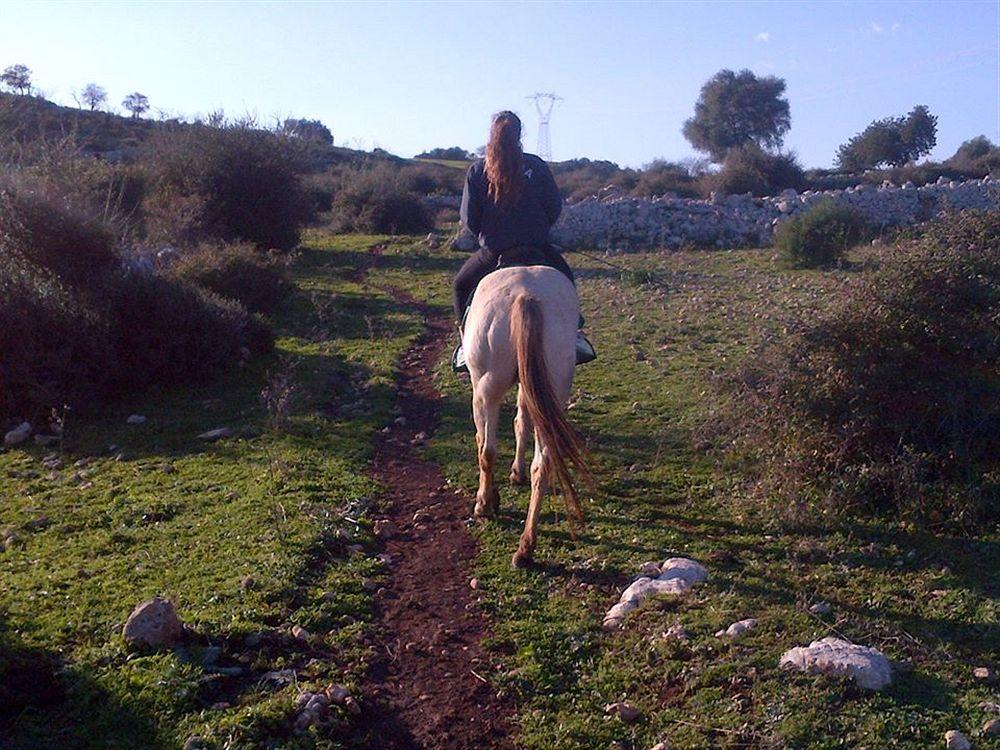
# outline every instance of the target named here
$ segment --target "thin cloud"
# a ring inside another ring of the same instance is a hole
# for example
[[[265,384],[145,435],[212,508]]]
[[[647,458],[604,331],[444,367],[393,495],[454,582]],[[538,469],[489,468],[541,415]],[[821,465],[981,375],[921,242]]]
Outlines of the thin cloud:
[[[880,35],[884,33],[884,28],[878,23],[873,21],[869,24],[868,31],[872,34],[876,35]]]
[[[888,34],[894,35],[900,31],[902,27],[901,23],[897,22],[892,23],[888,29],[878,22],[872,20],[868,26],[863,29],[864,33],[870,36],[882,36]]]
[[[771,35],[769,31],[763,31],[753,36],[754,40],[758,42],[762,42],[766,43],[770,41]]]

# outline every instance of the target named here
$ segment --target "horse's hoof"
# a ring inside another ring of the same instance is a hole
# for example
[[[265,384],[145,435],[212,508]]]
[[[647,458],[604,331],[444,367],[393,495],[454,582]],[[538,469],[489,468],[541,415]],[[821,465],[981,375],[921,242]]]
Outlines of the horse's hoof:
[[[522,473],[512,470],[510,474],[509,479],[510,483],[515,486],[523,487],[528,485],[528,480],[526,476]]]
[[[516,569],[525,569],[530,567],[533,562],[531,554],[519,550],[512,556],[512,566]]]
[[[474,508],[473,514],[475,518],[482,519],[489,519],[495,516],[495,514],[489,506],[477,502]]]

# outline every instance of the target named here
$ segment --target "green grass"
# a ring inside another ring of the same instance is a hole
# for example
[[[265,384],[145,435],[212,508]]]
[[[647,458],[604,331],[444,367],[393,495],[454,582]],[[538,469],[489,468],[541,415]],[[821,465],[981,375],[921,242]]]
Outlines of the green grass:
[[[503,487],[503,517],[478,527],[480,597],[494,625],[495,684],[515,703],[521,741],[526,748],[604,750],[615,740],[630,750],[646,750],[663,738],[673,747],[918,748],[941,746],[948,728],[973,735],[990,713],[980,703],[997,700],[994,689],[974,682],[972,668],[999,662],[1000,540],[993,529],[971,539],[929,534],[887,519],[817,520],[813,528],[791,527],[743,491],[743,477],[697,450],[693,435],[711,398],[710,376],[729,367],[759,338],[780,335],[787,322],[819,308],[858,272],[784,270],[768,250],[635,255],[613,259],[625,272],[576,255],[585,316],[601,358],[579,369],[571,414],[595,452],[599,486],[587,496],[588,527],[571,540],[558,500],[548,503],[533,571],[513,571],[508,564],[523,522],[528,491]],[[63,470],[50,479],[35,448],[0,453],[0,526],[16,528],[25,545],[0,554],[0,661],[50,665],[67,694],[55,704],[0,718],[0,747],[177,748],[191,733],[205,736],[213,747],[339,747],[315,734],[292,738],[285,727],[296,690],[218,676],[198,663],[197,649],[138,656],[125,650],[119,628],[135,603],[154,594],[170,595],[200,644],[223,644],[221,663],[263,671],[295,666],[303,684],[357,683],[364,669],[361,637],[372,617],[360,580],[382,572],[372,550],[350,557],[346,545],[370,543],[369,511],[378,494],[364,471],[372,434],[390,419],[394,360],[421,329],[416,309],[392,302],[388,287],[400,287],[446,312],[451,278],[461,257],[427,249],[413,239],[312,236],[294,270],[302,291],[276,316],[278,355],[209,385],[165,392],[68,419]],[[914,666],[882,694],[866,694],[843,682],[780,672],[776,665],[783,650],[835,633]],[[602,632],[601,617],[643,561],[692,556],[709,565],[710,581],[685,598],[650,602],[629,616],[621,633]],[[474,494],[476,465],[468,383],[452,374],[444,357],[435,371],[444,419],[426,449],[452,483]],[[302,395],[286,426],[274,430],[258,396],[269,376],[289,363]],[[604,716],[603,705],[624,698],[643,710],[643,719],[631,727]],[[244,437],[205,446],[193,438],[200,431],[222,425],[249,429]],[[713,632],[747,616],[759,619],[758,629],[732,643],[714,638]],[[309,649],[279,638],[282,627],[296,623],[323,637]],[[349,275],[376,241],[385,248],[362,287]],[[679,621],[693,636],[687,644],[663,639],[660,634]],[[833,617],[822,621],[806,611],[818,599],[832,603]],[[502,432],[500,475],[512,456],[510,429]],[[271,633],[267,648],[246,648],[246,634]],[[88,477],[72,479],[73,462],[86,456]],[[135,411],[150,418],[141,428],[123,423]],[[239,583],[248,573],[258,584],[248,592]],[[109,443],[120,445],[126,460],[115,461]]]
[[[197,646],[215,644],[225,648],[219,664],[260,672],[295,667],[300,683],[356,682],[363,668],[358,638],[371,605],[361,578],[379,574],[379,562],[366,555],[348,556],[347,545],[372,541],[365,516],[378,491],[365,473],[371,437],[391,416],[393,362],[422,328],[418,314],[394,304],[386,294],[343,278],[373,238],[357,237],[341,242],[334,253],[327,243],[309,242],[294,270],[301,289],[274,321],[279,333],[276,356],[210,385],[174,390],[115,405],[87,417],[68,416],[61,459],[64,467],[52,474],[40,465],[47,450],[32,448],[0,453],[0,526],[16,530],[24,545],[0,554],[0,673],[56,673],[64,694],[50,706],[32,706],[2,719],[11,722],[0,743],[5,748],[178,748],[190,734],[198,734],[220,747],[260,747],[271,737],[283,737],[296,690],[218,675],[201,665]],[[182,619],[196,632],[195,647],[151,655],[130,654],[120,636],[121,625],[134,605],[153,594],[171,597]],[[299,396],[286,425],[274,430],[259,394],[273,373],[291,371]],[[245,431],[245,437],[207,445],[196,440],[197,433],[223,425]],[[280,633],[295,623],[322,638],[305,648]],[[280,747],[329,745],[307,735]],[[245,636],[265,632],[265,647],[245,647]],[[125,417],[136,412],[148,416],[145,426],[126,426]],[[247,574],[256,582],[250,591],[240,586]]]

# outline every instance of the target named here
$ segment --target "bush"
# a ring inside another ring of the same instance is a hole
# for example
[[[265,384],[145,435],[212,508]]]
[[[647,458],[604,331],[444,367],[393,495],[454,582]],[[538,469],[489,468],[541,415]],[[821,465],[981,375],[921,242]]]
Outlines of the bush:
[[[757,197],[776,194],[785,189],[800,189],[805,178],[794,154],[772,154],[752,145],[730,150],[726,156],[720,171],[704,175],[702,179],[702,189],[705,194],[712,192],[728,195],[750,193]]]
[[[867,223],[863,215],[856,210],[838,203],[832,199],[825,199],[799,215],[780,224],[775,232],[774,244],[791,266],[801,268],[828,266],[841,260],[846,250],[864,239],[868,232]]]
[[[101,393],[106,385],[108,372],[116,367],[107,323],[52,273],[41,269],[16,256],[0,251],[0,417],[33,418],[53,407],[82,403]]]
[[[158,134],[148,149],[147,159],[154,178],[151,193],[146,202],[147,222],[153,241],[188,244],[211,238],[229,242],[248,241],[263,249],[291,249],[298,244],[300,225],[310,218],[311,204],[299,182],[297,152],[290,142],[271,133],[239,127],[217,128],[189,126],[181,130]]]
[[[340,186],[334,198],[331,214],[333,231],[344,232],[357,231],[373,233],[400,234],[415,234],[430,231],[433,227],[432,217],[416,195],[406,183],[405,177],[389,167],[380,166],[369,169],[356,169],[345,172]]]
[[[120,261],[114,236],[102,223],[71,210],[39,193],[22,189],[0,187],[0,255],[18,257],[38,267],[49,270],[65,282],[78,285],[116,266]]]
[[[107,290],[108,316],[115,321],[115,347],[120,376],[115,379],[115,386],[133,389],[154,383],[188,382],[216,374],[250,354],[265,352],[273,345],[273,337],[266,324],[252,316],[236,301],[223,299],[203,289],[155,274],[129,274],[118,280]]]
[[[696,180],[690,176],[687,168],[681,164],[668,162],[661,160],[657,160],[645,166],[638,176],[638,180],[631,192],[632,196],[641,197],[661,196],[672,191],[681,197],[693,198],[698,196]]]
[[[191,251],[185,252],[169,267],[168,274],[173,278],[188,282],[223,297],[237,301],[253,312],[270,312],[294,289],[288,275],[285,263],[272,255],[263,254],[248,244],[216,244],[204,243]]]
[[[921,239],[903,241],[885,253],[880,269],[865,276],[823,315],[791,336],[758,349],[724,385],[730,398],[723,410],[730,444],[736,454],[756,458],[763,486],[804,510],[823,500],[823,510],[840,511],[847,509],[891,510],[920,521],[966,525],[1000,521],[1000,212],[972,212],[949,217],[932,226]]]

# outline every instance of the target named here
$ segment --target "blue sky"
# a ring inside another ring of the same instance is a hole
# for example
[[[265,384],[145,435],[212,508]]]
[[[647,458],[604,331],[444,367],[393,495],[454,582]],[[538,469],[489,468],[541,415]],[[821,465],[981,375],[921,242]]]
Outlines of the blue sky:
[[[0,1],[0,67],[21,61],[33,69],[37,85],[51,98],[69,104],[72,90],[92,81],[104,86],[115,103],[134,89],[147,94],[154,108],[190,116],[220,108],[233,115],[252,110],[265,120],[287,116],[319,118],[331,128],[338,144],[383,148],[407,156],[431,147],[459,145],[471,150],[485,142],[490,113],[507,107],[522,113],[526,128],[525,147],[534,150],[537,119],[527,94],[554,90],[564,98],[553,113],[551,129],[553,159],[589,156],[636,167],[658,157],[678,159],[694,154],[679,130],[691,113],[701,85],[721,68],[745,68],[786,79],[793,123],[785,143],[808,166],[830,166],[839,145],[877,118],[905,113],[915,104],[926,104],[939,119],[937,158],[947,158],[964,139],[983,133],[1000,143],[1000,0],[873,2],[285,2],[53,3]]]

